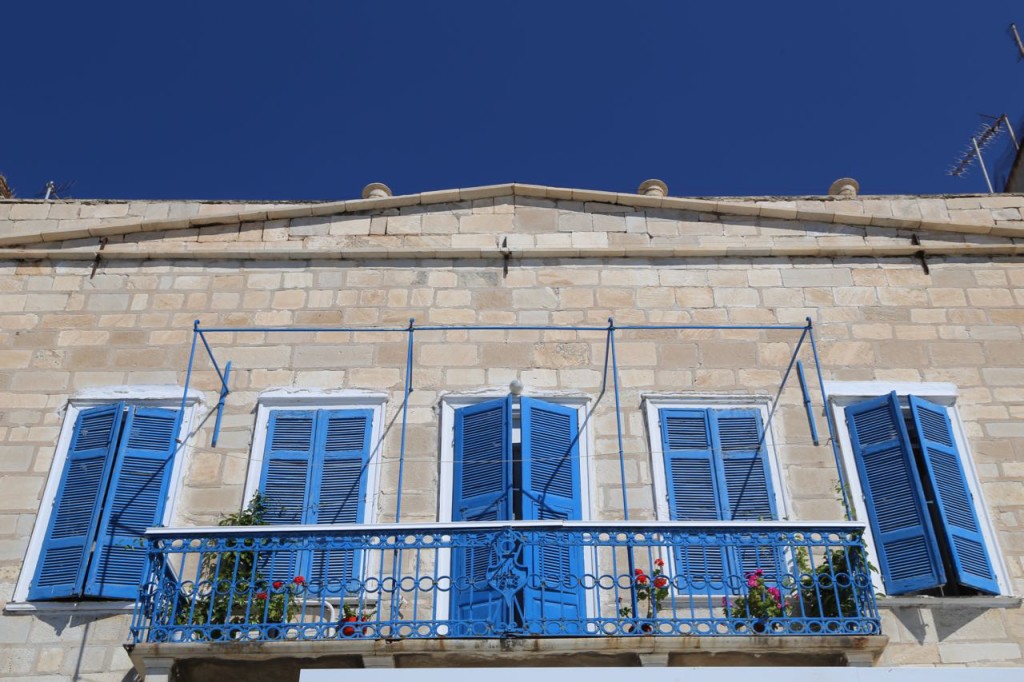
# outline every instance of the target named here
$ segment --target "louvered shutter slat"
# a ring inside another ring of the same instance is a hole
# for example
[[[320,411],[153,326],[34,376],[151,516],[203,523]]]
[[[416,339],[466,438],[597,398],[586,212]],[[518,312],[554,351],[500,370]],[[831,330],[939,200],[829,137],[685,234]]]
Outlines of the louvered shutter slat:
[[[461,408],[455,411],[453,506],[452,521],[485,521],[511,518],[510,489],[512,479],[511,466],[511,404],[509,399],[503,398]],[[467,621],[486,621],[497,623],[508,620],[503,598],[488,582],[488,570],[495,559],[493,549],[487,544],[475,544],[472,537],[466,537],[468,546],[457,548],[453,553],[453,588],[452,605],[453,635],[458,635],[459,623]]]
[[[260,485],[266,509],[263,520],[270,525],[298,525],[310,522],[309,501],[310,474],[316,429],[316,411],[275,410],[270,413]],[[296,551],[263,552],[257,561],[257,572],[274,580],[288,581],[305,572],[309,556]]]
[[[712,412],[712,424],[725,486],[725,506],[730,520],[770,520],[777,517],[770,482],[760,410],[726,410]],[[758,569],[763,571],[769,585],[780,573],[781,559],[771,544],[759,544],[756,535],[750,538],[743,537],[743,544],[737,550],[739,576],[744,576]]]
[[[366,472],[370,450],[372,414],[371,410],[348,410],[344,411],[321,411],[318,415],[318,446],[314,456],[313,477],[316,502],[313,506],[313,523],[321,524],[360,523],[363,519],[364,502],[366,491]],[[314,551],[312,575],[317,580],[325,581],[328,591],[334,593],[355,591],[358,587],[356,580],[361,554],[355,550]]]
[[[581,516],[578,413],[575,408],[523,397],[520,402],[522,444],[521,449],[523,496],[522,506],[524,520],[579,520]],[[544,626],[540,622],[559,618],[569,622],[578,620],[585,612],[583,594],[575,579],[583,573],[582,548],[567,546],[560,541],[557,533],[525,548],[524,560],[532,575],[523,593],[523,614],[529,629],[538,630]]]
[[[925,464],[943,526],[942,530],[947,541],[960,584],[991,594],[999,594],[999,588],[968,485],[961,457],[957,447],[948,413],[945,408],[915,396],[909,396],[909,402],[923,450]]]
[[[888,593],[895,595],[944,585],[945,578],[913,453],[905,427],[897,395],[893,393],[887,396],[871,399],[849,406],[846,411],[852,446],[867,505],[879,563]]]
[[[160,408],[134,407],[129,410],[114,465],[86,588],[86,594],[110,598],[136,598],[146,565],[143,537],[146,528],[162,524],[179,426],[179,411]]]
[[[28,596],[30,600],[77,596],[82,593],[89,554],[99,518],[103,495],[112,465],[124,406],[123,402],[80,411],[77,417],[45,538],[41,549],[36,572]]]
[[[664,409],[660,412],[662,442],[670,509],[672,520],[686,521],[719,520],[723,518],[722,507],[708,410]],[[676,547],[675,554],[676,573],[692,589],[724,589],[726,555],[721,546],[695,543]]]

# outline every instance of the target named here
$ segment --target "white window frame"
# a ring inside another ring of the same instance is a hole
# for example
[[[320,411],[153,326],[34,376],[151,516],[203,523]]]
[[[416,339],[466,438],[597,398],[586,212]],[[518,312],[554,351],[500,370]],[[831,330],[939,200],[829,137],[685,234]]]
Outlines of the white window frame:
[[[376,523],[378,516],[378,503],[381,481],[384,413],[388,397],[386,393],[352,389],[326,390],[281,388],[263,391],[258,398],[256,419],[242,504],[243,510],[258,489],[262,472],[270,414],[275,411],[342,410],[370,410],[372,414],[370,449],[368,457],[366,488],[363,513],[363,524]]]
[[[778,520],[790,519],[788,490],[785,486],[777,444],[784,441],[781,420],[769,419],[772,400],[769,396],[704,394],[660,394],[648,393],[641,396],[651,453],[651,462],[656,518],[661,521],[670,521],[669,497],[660,424],[660,411],[666,409],[721,410],[756,409],[761,413],[762,427],[765,433],[764,446],[769,467],[769,473]]]
[[[69,397],[55,451],[21,571],[12,599],[13,604],[32,604],[35,610],[51,607],[55,610],[77,610],[79,602],[27,601],[31,582],[34,577],[63,473],[78,414],[83,410],[124,401],[127,405],[178,409],[181,405],[183,391],[181,387],[156,385],[94,387]],[[185,410],[176,439],[180,447],[173,460],[170,482],[165,501],[162,525],[168,526],[174,517],[181,489],[183,472],[187,471],[186,462],[190,457],[194,436],[192,426],[196,413],[204,404],[202,393],[190,388],[186,400]],[[102,611],[121,604],[132,603],[117,599],[101,600],[89,599],[88,602],[103,602]]]
[[[454,483],[454,458],[455,410],[483,402],[507,397],[509,393],[507,389],[490,389],[476,393],[449,394],[441,396],[437,407],[440,419],[439,436],[440,440],[438,521],[442,523],[452,523]],[[573,407],[577,410],[577,423],[583,433],[579,441],[579,465],[581,521],[592,521],[595,517],[593,502],[596,498],[596,473],[593,451],[594,430],[589,422],[594,408],[590,397],[576,393],[541,392],[522,396],[564,406]],[[451,557],[449,551],[438,553],[438,576],[451,576]],[[449,590],[444,590],[437,595],[436,614],[449,614]],[[597,595],[588,593],[587,608],[589,613],[598,613]],[[591,554],[584,551],[584,572],[592,574],[595,570]]]
[[[855,519],[865,522],[865,544],[871,556],[878,557],[863,491],[859,478],[846,416],[846,408],[854,403],[887,395],[895,391],[900,398],[902,408],[907,395],[916,395],[946,408],[969,489],[972,495],[980,529],[990,553],[990,558],[1001,596],[1011,594],[1006,568],[982,490],[957,404],[959,392],[955,384],[940,382],[917,383],[908,382],[864,381],[860,382],[826,381],[825,386],[833,416],[841,453],[843,469],[848,488],[848,496]],[[872,580],[876,594],[885,594],[880,570],[872,573]],[[956,601],[960,597],[948,597]]]

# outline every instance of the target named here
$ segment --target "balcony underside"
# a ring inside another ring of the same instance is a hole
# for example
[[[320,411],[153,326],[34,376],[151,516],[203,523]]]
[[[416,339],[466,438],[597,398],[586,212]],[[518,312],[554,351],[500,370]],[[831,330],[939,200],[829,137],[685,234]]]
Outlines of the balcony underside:
[[[180,680],[229,679],[223,675],[251,680],[292,678],[302,668],[339,668],[526,667],[669,666],[825,666],[870,665],[879,657],[889,640],[885,635],[857,636],[833,635],[817,636],[655,637],[651,636],[555,638],[361,640],[345,641],[255,641],[204,643],[145,643],[129,647],[131,658],[140,672],[153,665],[164,666],[174,660]]]

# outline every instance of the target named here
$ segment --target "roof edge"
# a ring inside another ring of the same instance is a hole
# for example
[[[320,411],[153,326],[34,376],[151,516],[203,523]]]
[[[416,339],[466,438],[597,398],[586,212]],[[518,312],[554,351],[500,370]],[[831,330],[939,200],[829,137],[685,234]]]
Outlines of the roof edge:
[[[768,198],[750,197],[746,201],[685,198],[554,187],[519,183],[506,183],[467,188],[430,191],[413,194],[322,203],[302,203],[255,211],[236,211],[185,218],[127,221],[116,219],[105,224],[65,229],[35,229],[0,237],[0,248],[94,237],[98,238],[138,233],[186,229],[207,226],[299,218],[310,218],[364,211],[479,200],[508,196],[612,204],[640,208],[650,208],[796,221],[910,229],[999,236],[1008,236],[1004,230],[1012,230],[1014,236],[1019,236],[1018,230],[990,225],[866,215],[835,210],[842,206],[872,200],[863,196],[854,198],[814,197],[828,204],[834,204],[833,210],[809,210],[786,205],[772,206],[762,202],[794,203],[794,198]]]

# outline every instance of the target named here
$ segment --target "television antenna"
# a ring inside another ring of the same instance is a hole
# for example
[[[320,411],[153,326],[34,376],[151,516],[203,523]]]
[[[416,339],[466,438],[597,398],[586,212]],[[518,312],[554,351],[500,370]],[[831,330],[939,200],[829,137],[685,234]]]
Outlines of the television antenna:
[[[47,182],[42,190],[36,194],[36,198],[41,198],[46,201],[54,199],[70,199],[69,192],[75,183],[75,181],[68,181],[57,183],[51,180]]]
[[[1011,23],[1009,29],[1018,50],[1018,60],[1024,59],[1024,41],[1023,43],[1015,23]]]
[[[982,118],[989,119],[990,123],[983,123],[971,138],[970,144],[968,144],[957,160],[948,170],[948,174],[955,177],[963,177],[977,158],[990,194],[995,192],[981,152],[993,143],[996,138],[1005,130],[1008,134],[1016,150],[1020,149],[1017,137],[1006,114],[1005,113],[998,116],[979,114]]]

